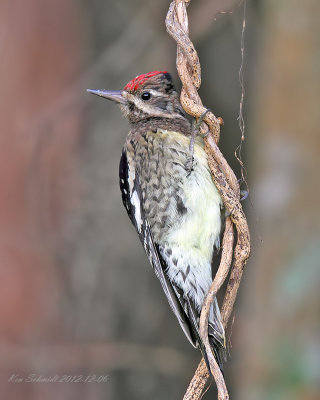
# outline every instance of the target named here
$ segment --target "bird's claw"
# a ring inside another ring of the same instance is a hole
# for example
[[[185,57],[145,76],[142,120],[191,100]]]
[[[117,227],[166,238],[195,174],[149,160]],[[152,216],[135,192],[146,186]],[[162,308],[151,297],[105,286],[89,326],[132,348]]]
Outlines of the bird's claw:
[[[207,113],[211,111],[208,109],[206,109],[200,116],[197,122],[196,119],[193,119],[192,126],[192,132],[196,132],[197,135],[205,136],[209,133],[207,133],[203,135],[199,132],[200,125],[201,125]]]
[[[194,159],[193,155],[194,151],[194,145],[196,137],[196,136],[200,134],[199,130],[200,126],[204,119],[206,114],[211,110],[207,109],[206,109],[204,113],[201,114],[197,122],[196,119],[193,119],[192,126],[190,142],[189,148],[190,152],[191,158],[187,160],[187,163],[186,168],[188,172],[187,176],[189,176],[192,171],[193,167],[193,163]]]
[[[192,154],[191,156],[187,158],[186,166],[187,174],[187,178],[190,175],[193,170],[193,166],[194,158]]]

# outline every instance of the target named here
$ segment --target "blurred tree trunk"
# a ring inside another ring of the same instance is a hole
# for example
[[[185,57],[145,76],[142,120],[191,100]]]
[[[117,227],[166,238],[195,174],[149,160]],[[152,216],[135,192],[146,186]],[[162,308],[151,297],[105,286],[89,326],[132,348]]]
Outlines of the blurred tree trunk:
[[[319,73],[320,2],[316,0],[300,1],[285,0],[281,2],[274,0],[262,2],[265,19],[264,36],[261,42],[260,59],[256,73],[253,114],[255,122],[252,131],[252,145],[250,169],[254,173],[252,186],[254,209],[252,215],[252,232],[255,242],[255,248],[242,291],[244,298],[242,305],[243,314],[239,312],[236,320],[239,327],[236,348],[242,349],[241,366],[235,362],[234,372],[237,385],[235,398],[248,400],[265,399],[290,399],[309,400],[317,398],[316,389],[319,372],[315,359],[317,351],[316,332],[320,316],[317,295],[319,284],[319,259],[320,233],[319,200],[320,194],[319,185],[320,157],[319,112],[320,96]],[[254,220],[257,214],[259,219],[258,223]]]
[[[80,110],[75,107],[58,114],[54,111],[56,101],[78,72],[81,64],[80,30],[76,16],[80,8],[71,0],[30,0],[26,2],[14,0],[0,2],[0,52],[1,56],[0,73],[1,78],[0,109],[1,144],[0,149],[0,301],[0,318],[2,322],[0,332],[0,347],[6,350],[7,357],[2,357],[0,375],[0,398],[17,399],[59,398],[59,386],[8,383],[12,373],[26,376],[34,370],[33,358],[25,356],[24,347],[51,342],[64,336],[59,314],[61,284],[51,238],[58,235],[64,214],[71,201],[67,187],[61,187],[62,179],[70,169],[73,151],[79,131]],[[19,359],[30,362],[32,368],[23,369],[23,362],[14,362]],[[41,373],[45,375],[48,358],[41,366]],[[33,354],[37,353],[35,346]]]

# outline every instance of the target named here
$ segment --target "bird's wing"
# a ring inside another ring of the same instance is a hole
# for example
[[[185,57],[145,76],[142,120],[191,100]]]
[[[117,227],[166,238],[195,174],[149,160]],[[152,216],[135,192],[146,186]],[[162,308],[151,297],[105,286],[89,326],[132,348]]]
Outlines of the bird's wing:
[[[119,174],[120,176],[120,186],[123,203],[131,220],[137,231],[146,253],[167,297],[169,304],[178,320],[180,325],[191,344],[195,347],[198,341],[197,333],[192,327],[183,306],[184,301],[181,296],[177,297],[177,288],[174,288],[165,273],[166,265],[159,251],[158,245],[154,242],[148,219],[146,217],[144,211],[138,172],[136,170],[130,171],[125,150],[123,151],[120,162]]]

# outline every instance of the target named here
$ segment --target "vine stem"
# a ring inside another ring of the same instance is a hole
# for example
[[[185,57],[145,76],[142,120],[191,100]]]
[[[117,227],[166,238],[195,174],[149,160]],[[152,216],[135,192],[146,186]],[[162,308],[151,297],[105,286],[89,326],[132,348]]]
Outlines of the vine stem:
[[[201,68],[199,59],[194,46],[189,37],[187,7],[191,0],[174,0],[170,4],[166,19],[166,26],[168,33],[177,41],[177,53],[176,66],[182,84],[181,103],[187,113],[197,119],[204,115],[200,130],[205,137],[205,149],[212,178],[230,215],[226,220],[226,226],[223,238],[221,262],[210,289],[204,301],[200,319],[200,334],[207,352],[211,371],[216,383],[218,391],[218,400],[228,400],[229,396],[223,376],[213,355],[208,338],[208,319],[212,302],[218,291],[226,279],[232,263],[231,271],[221,310],[223,325],[226,330],[236,298],[244,267],[250,254],[250,236],[247,221],[240,202],[240,189],[235,174],[225,159],[218,146],[220,134],[220,124],[222,119],[217,117],[203,106],[198,90],[201,84]],[[204,388],[209,377],[209,373],[203,358],[202,358],[184,396],[183,400],[197,400],[202,397]],[[234,226],[237,233],[237,242],[234,249]]]

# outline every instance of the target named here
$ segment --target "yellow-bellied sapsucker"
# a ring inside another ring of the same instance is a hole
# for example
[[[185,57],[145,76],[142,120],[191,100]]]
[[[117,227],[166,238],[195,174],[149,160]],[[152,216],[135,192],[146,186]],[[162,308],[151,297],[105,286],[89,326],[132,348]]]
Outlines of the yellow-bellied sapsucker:
[[[204,298],[208,291],[212,282],[212,271],[211,266],[214,249],[219,249],[222,224],[223,204],[219,194],[212,180],[202,138],[197,137],[191,155],[190,144],[192,128],[179,101],[178,95],[174,88],[170,73],[155,71],[137,77],[128,83],[122,91],[88,90],[92,93],[119,103],[122,111],[131,124],[131,129],[126,139],[120,162],[120,186],[124,205],[130,218],[138,233],[146,253],[167,297],[170,305],[187,337],[193,346],[199,346],[206,360],[206,355],[199,333],[199,318]],[[217,301],[215,298],[209,317],[209,339],[220,367],[225,354],[225,336]]]

